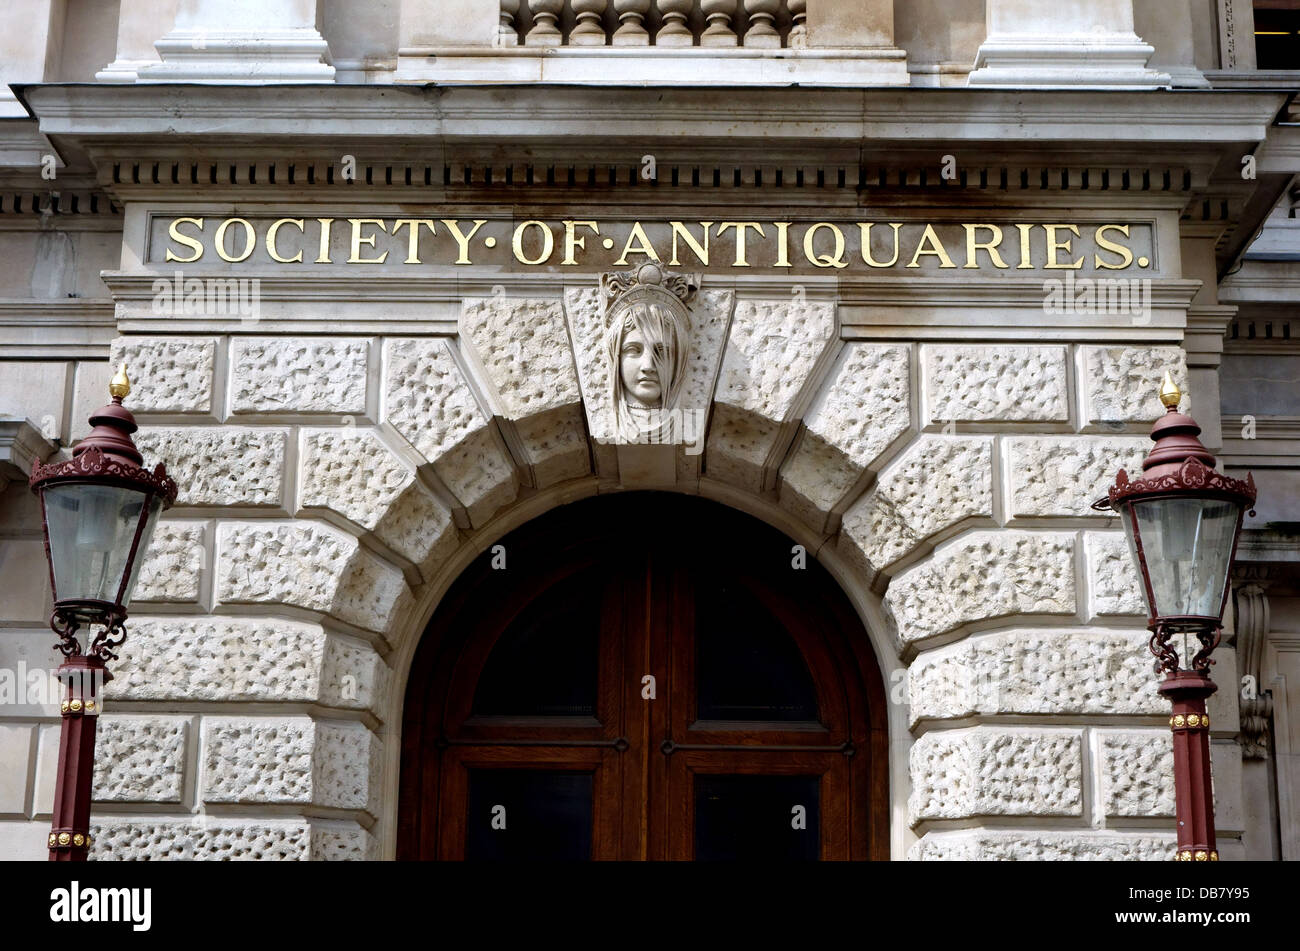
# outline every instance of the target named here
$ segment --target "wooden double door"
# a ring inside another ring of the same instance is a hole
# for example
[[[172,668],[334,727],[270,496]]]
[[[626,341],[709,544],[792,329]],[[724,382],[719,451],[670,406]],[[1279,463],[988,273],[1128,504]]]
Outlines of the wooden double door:
[[[565,505],[506,537],[466,572],[444,599],[417,652],[405,700],[398,857],[407,859],[564,860],[588,859],[765,860],[859,859],[887,857],[884,696],[865,632],[843,594],[821,567],[779,532],[714,502],[656,493],[631,493]]]

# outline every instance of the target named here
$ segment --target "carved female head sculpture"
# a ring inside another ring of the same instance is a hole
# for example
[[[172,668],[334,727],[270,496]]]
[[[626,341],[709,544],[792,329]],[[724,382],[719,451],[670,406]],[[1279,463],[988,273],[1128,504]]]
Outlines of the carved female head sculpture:
[[[685,275],[667,275],[655,264],[644,264],[635,272],[613,272],[601,276],[606,305],[605,340],[609,361],[612,407],[619,436],[636,442],[666,440],[676,431],[673,421],[690,351],[690,315],[685,303],[696,287]]]

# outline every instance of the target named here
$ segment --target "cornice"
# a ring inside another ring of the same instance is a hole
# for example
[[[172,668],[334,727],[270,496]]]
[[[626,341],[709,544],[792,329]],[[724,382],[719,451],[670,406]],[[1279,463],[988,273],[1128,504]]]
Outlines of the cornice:
[[[1012,340],[1136,340],[1177,345],[1184,341],[1187,305],[1200,287],[1199,280],[1155,279],[1149,282],[1151,313],[1139,323],[1130,315],[1046,314],[1042,279],[935,277],[851,278],[705,274],[706,287],[731,289],[744,298],[788,297],[792,279],[809,298],[837,302],[842,336],[847,339]],[[257,316],[161,313],[154,310],[155,281],[173,279],[173,272],[102,272],[116,303],[116,328],[123,333],[257,333],[284,332],[314,334],[363,333],[410,335],[455,335],[464,298],[500,293],[557,300],[568,286],[596,286],[595,273],[466,272],[448,268],[432,268],[418,276],[310,273],[282,275],[252,271],[240,276],[257,280]],[[212,274],[228,280],[234,274]]]
[[[112,300],[86,298],[40,299],[0,298],[0,358],[12,359],[23,358],[106,359],[112,339],[117,335]]]
[[[1300,537],[1295,534],[1266,529],[1242,529],[1235,557],[1236,566],[1233,573],[1235,580],[1251,580],[1249,571],[1240,570],[1245,566],[1261,563],[1292,568],[1300,564]]]
[[[1300,463],[1300,416],[1262,415],[1254,417],[1250,429],[1254,431],[1248,440],[1237,435],[1246,430],[1245,417],[1238,415],[1224,415],[1221,420],[1224,434],[1221,458],[1234,467],[1248,467],[1256,465],[1293,467]]]
[[[1247,258],[1240,269],[1223,280],[1219,287],[1219,299],[1224,302],[1237,304],[1256,303],[1270,304],[1300,300],[1300,260],[1290,261],[1258,261]]]
[[[191,137],[359,138],[404,142],[445,138],[531,142],[550,138],[641,141],[657,138],[729,141],[803,139],[847,142],[931,139],[949,141],[1216,143],[1261,141],[1288,96],[1283,92],[1187,90],[1106,91],[919,88],[651,87],[526,85],[508,86],[302,85],[267,87],[202,84],[39,84],[13,87],[48,136],[127,138],[180,135]]]
[[[4,490],[11,481],[25,480],[34,466],[42,462],[56,451],[56,445],[42,435],[36,424],[26,418],[12,417],[0,418],[0,491]]]
[[[51,144],[39,128],[39,123],[33,118],[0,119],[0,170],[10,167],[27,168],[40,165],[43,156],[54,152]]]

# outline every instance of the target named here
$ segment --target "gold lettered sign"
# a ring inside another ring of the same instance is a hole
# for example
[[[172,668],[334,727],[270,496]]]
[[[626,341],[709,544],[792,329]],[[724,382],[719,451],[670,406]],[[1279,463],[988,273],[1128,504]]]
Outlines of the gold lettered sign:
[[[1155,235],[1153,222],[936,220],[612,219],[589,217],[524,219],[499,217],[298,217],[194,215],[153,217],[148,260],[155,265],[236,265],[285,268],[317,266],[410,272],[426,267],[482,267],[508,271],[601,271],[655,261],[674,268],[803,274],[935,274],[969,272],[1141,272],[1155,267]]]

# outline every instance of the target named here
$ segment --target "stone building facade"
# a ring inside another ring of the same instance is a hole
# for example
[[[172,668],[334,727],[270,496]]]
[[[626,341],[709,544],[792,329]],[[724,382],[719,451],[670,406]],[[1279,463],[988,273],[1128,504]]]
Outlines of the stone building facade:
[[[164,461],[181,488],[149,551],[99,730],[93,858],[361,859],[402,855],[403,728],[417,648],[449,589],[511,532],[575,500],[646,490],[704,497],[774,527],[828,570],[861,622],[885,698],[876,808],[888,834],[880,858],[1168,859],[1173,853],[1172,749],[1146,646],[1143,605],[1118,523],[1090,507],[1120,468],[1139,465],[1167,369],[1228,472],[1253,471],[1262,498],[1245,529],[1211,711],[1219,845],[1224,858],[1300,858],[1300,436],[1300,248],[1296,71],[1257,68],[1250,4],[1236,0],[743,0],[120,0],[45,0],[5,8],[0,125],[0,664],[14,689],[0,706],[0,856],[43,858],[59,724],[24,675],[55,666],[39,508],[25,485],[32,463],[66,454],[124,362],[145,459]],[[637,294],[671,314],[684,345],[672,418],[647,439],[624,425],[608,318]]]

